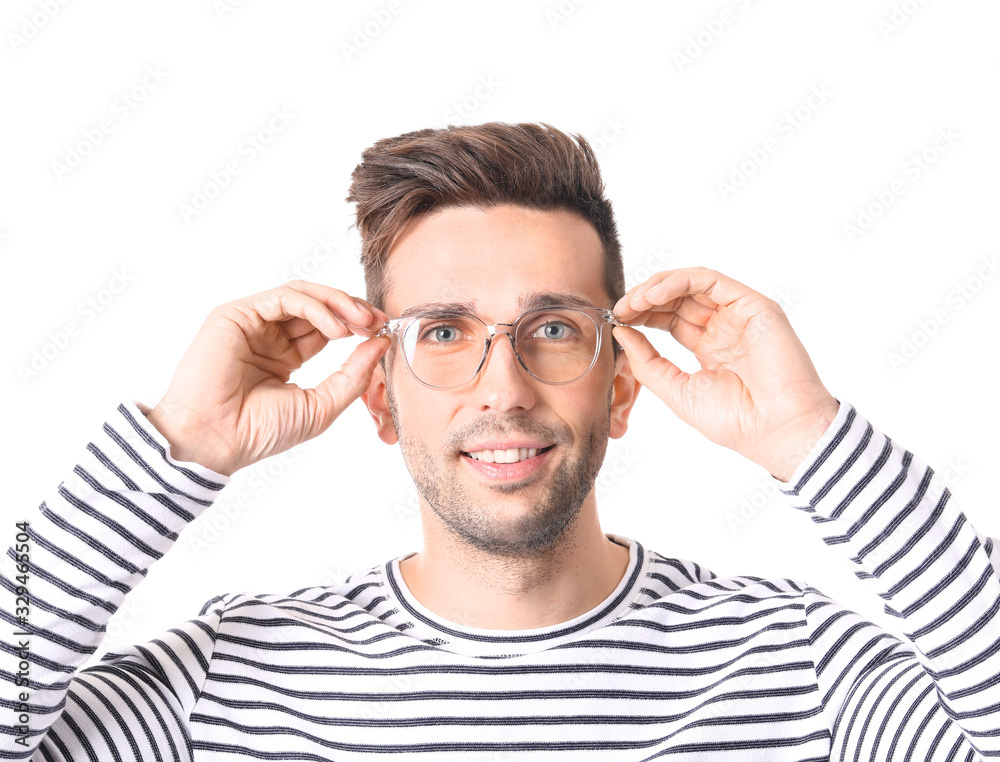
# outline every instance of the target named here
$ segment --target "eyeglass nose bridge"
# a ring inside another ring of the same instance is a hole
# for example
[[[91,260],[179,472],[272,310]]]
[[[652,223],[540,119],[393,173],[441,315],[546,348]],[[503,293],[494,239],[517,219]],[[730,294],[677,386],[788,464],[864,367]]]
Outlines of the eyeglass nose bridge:
[[[534,378],[535,376],[527,366],[521,354],[516,341],[516,333],[515,329],[516,323],[497,323],[499,324],[488,325],[484,324],[487,334],[485,341],[483,353],[479,365],[470,380],[478,377],[489,355],[493,340],[497,334],[506,335],[510,341],[513,352],[518,362],[527,373]],[[505,327],[513,330],[497,331],[499,327]]]

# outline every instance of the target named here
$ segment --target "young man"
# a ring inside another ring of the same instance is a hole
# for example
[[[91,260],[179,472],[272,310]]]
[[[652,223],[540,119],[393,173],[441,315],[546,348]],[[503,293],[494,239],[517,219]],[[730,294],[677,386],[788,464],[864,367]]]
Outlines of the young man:
[[[73,759],[363,759],[398,753],[421,759],[842,759],[964,759],[1000,755],[1000,585],[993,542],[979,539],[933,471],[827,392],[778,305],[740,283],[700,267],[659,273],[626,294],[614,220],[590,147],[547,126],[490,124],[411,133],[375,144],[355,171],[350,199],[358,204],[368,301],[326,286],[298,281],[216,308],[182,359],[164,399],[152,410],[124,401],[89,448],[72,482],[30,522],[33,617],[7,654],[26,652],[31,680],[9,688],[5,706],[23,720],[3,737],[3,758]],[[99,643],[105,621],[186,524],[213,501],[235,471],[322,433],[360,396],[383,442],[399,445],[420,495],[424,547],[337,585],[281,595],[230,595],[208,602],[200,617],[143,646],[127,649],[88,671],[72,674]],[[829,544],[853,561],[904,624],[913,644],[903,643],[812,589],[787,580],[725,579],[600,530],[593,486],[610,437],[622,437],[641,385],[713,441],[736,450],[771,472],[793,503],[824,525]],[[314,389],[299,389],[288,377],[334,338],[366,336],[341,369]],[[701,361],[703,371],[683,374],[627,323],[668,330]]]

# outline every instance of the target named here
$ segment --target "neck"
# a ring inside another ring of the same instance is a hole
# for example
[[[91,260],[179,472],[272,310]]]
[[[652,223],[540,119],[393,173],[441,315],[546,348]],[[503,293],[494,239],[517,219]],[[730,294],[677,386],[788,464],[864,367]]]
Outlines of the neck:
[[[629,559],[628,549],[610,541],[601,531],[596,514],[596,504],[588,511],[585,507],[551,548],[542,553],[523,556],[498,556],[476,548],[449,531],[425,525],[425,543],[421,552],[400,561],[400,571],[411,594],[426,608],[445,619],[464,626],[489,629],[533,629],[562,623],[592,610],[612,593],[626,572]]]

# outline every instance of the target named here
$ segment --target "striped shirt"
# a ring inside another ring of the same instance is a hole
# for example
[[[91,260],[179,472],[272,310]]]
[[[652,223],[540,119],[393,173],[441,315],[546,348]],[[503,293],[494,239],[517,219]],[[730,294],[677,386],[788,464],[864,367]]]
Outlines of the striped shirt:
[[[976,535],[939,475],[875,429],[847,403],[789,483],[778,482],[792,504],[821,524],[827,544],[845,555],[900,621],[909,641],[902,641],[804,584],[784,579],[720,578],[694,563],[660,556],[632,540],[608,535],[630,550],[628,570],[615,591],[596,609],[559,625],[527,630],[480,630],[442,620],[411,597],[393,560],[331,587],[312,587],[284,595],[229,594],[209,601],[198,617],[143,645],[120,650],[92,668],[76,670],[99,645],[108,617],[189,522],[214,501],[229,479],[203,467],[170,459],[166,442],[131,401],[119,405],[70,477],[29,522],[31,622],[20,626],[11,607],[4,605],[0,758],[47,760],[362,760],[398,753],[420,760],[675,760],[968,760],[1000,756],[1000,584],[994,542]],[[5,575],[1,584],[12,601],[19,580]]]

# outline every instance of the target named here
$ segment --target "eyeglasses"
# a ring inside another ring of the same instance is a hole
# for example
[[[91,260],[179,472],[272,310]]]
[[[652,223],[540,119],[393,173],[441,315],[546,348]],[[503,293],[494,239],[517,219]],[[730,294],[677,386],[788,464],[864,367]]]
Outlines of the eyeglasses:
[[[609,325],[625,326],[611,310],[596,307],[550,306],[528,310],[511,324],[486,324],[478,317],[469,313],[450,310],[431,311],[389,320],[376,335],[391,337],[396,333],[408,371],[420,383],[433,389],[449,389],[464,385],[476,377],[484,364],[492,341],[501,326],[511,329],[500,333],[508,336],[520,365],[534,378],[548,384],[566,384],[578,380],[593,368],[600,351],[603,328]]]

